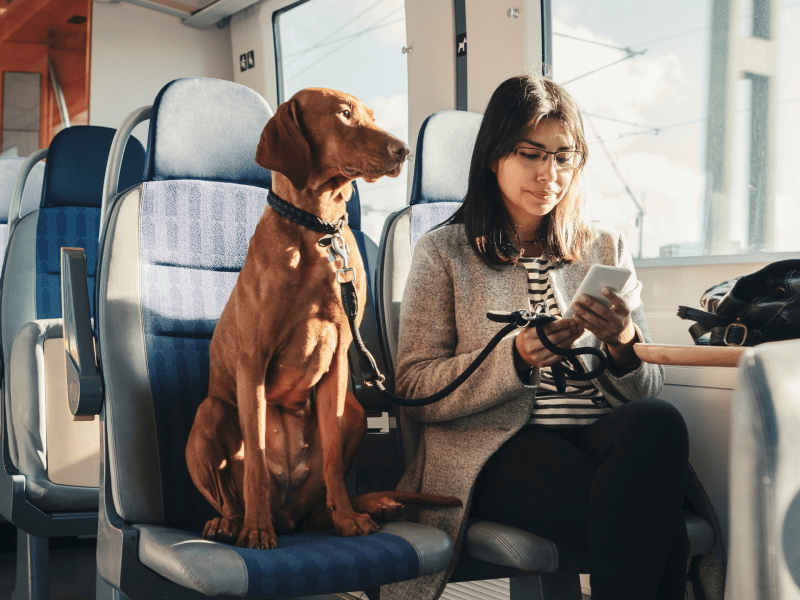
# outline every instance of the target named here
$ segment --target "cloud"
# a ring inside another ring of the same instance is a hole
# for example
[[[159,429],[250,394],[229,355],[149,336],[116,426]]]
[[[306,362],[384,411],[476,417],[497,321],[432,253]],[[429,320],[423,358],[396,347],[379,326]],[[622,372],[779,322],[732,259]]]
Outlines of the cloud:
[[[621,156],[617,160],[618,167],[626,177],[629,187],[644,210],[642,241],[642,257],[659,256],[660,246],[676,243],[697,242],[701,240],[703,198],[705,179],[702,174],[675,163],[662,154],[633,153]],[[587,217],[604,223],[623,232],[629,240],[631,251],[638,256],[639,228],[636,223],[638,210],[605,156],[597,156],[593,163],[587,163],[586,184],[586,197]]]
[[[364,101],[374,111],[375,121],[376,125],[405,141],[408,139],[408,94],[395,94],[388,97],[379,96],[375,98]]]

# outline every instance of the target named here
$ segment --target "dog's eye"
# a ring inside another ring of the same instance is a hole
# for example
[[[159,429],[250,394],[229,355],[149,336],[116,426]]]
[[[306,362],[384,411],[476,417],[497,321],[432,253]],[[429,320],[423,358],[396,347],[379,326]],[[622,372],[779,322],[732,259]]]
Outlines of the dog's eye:
[[[344,117],[348,119],[351,117],[351,113],[349,110],[345,109],[342,113]]]

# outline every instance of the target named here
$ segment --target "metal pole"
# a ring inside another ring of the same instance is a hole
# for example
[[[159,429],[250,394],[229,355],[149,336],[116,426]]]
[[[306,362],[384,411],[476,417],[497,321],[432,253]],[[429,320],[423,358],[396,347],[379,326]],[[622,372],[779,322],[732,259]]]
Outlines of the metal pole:
[[[48,67],[50,79],[54,91],[59,112],[63,127],[64,128],[70,127],[70,121],[63,91],[59,83],[55,69],[51,59],[48,56]]]

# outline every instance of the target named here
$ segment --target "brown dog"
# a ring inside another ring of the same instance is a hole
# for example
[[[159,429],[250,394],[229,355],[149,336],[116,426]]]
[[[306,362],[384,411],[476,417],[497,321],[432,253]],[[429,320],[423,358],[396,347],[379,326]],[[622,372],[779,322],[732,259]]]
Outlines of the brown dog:
[[[342,536],[364,535],[379,529],[373,518],[393,518],[405,503],[460,507],[460,499],[391,492],[370,494],[348,499],[343,478],[366,432],[366,414],[349,390],[347,352],[353,337],[341,303],[336,264],[329,262],[328,251],[317,244],[322,236],[281,216],[268,205],[252,237],[242,271],[213,334],[208,397],[199,407],[186,449],[187,466],[195,484],[222,516],[208,522],[203,534],[205,538],[232,541],[251,548],[276,548],[275,533],[334,526]],[[345,204],[352,193],[351,181],[359,176],[370,182],[384,175],[397,177],[410,149],[403,142],[375,125],[372,111],[353,96],[329,89],[304,89],[279,107],[262,132],[255,162],[273,171],[273,193],[293,205],[334,224],[345,215]],[[344,226],[344,237],[350,249],[349,264],[355,269],[360,323],[367,291],[366,274],[352,232]]]

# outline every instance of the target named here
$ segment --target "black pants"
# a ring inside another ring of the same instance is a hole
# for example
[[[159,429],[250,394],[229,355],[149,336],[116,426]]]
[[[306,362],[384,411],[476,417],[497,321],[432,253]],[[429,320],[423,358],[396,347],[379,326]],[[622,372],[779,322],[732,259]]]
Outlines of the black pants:
[[[553,429],[527,425],[493,455],[478,477],[470,516],[513,525],[590,556],[592,600],[684,599],[686,586],[686,570],[689,548],[685,524],[681,511],[688,469],[688,434],[682,415],[669,403],[656,399],[642,399],[626,404],[587,427]]]

